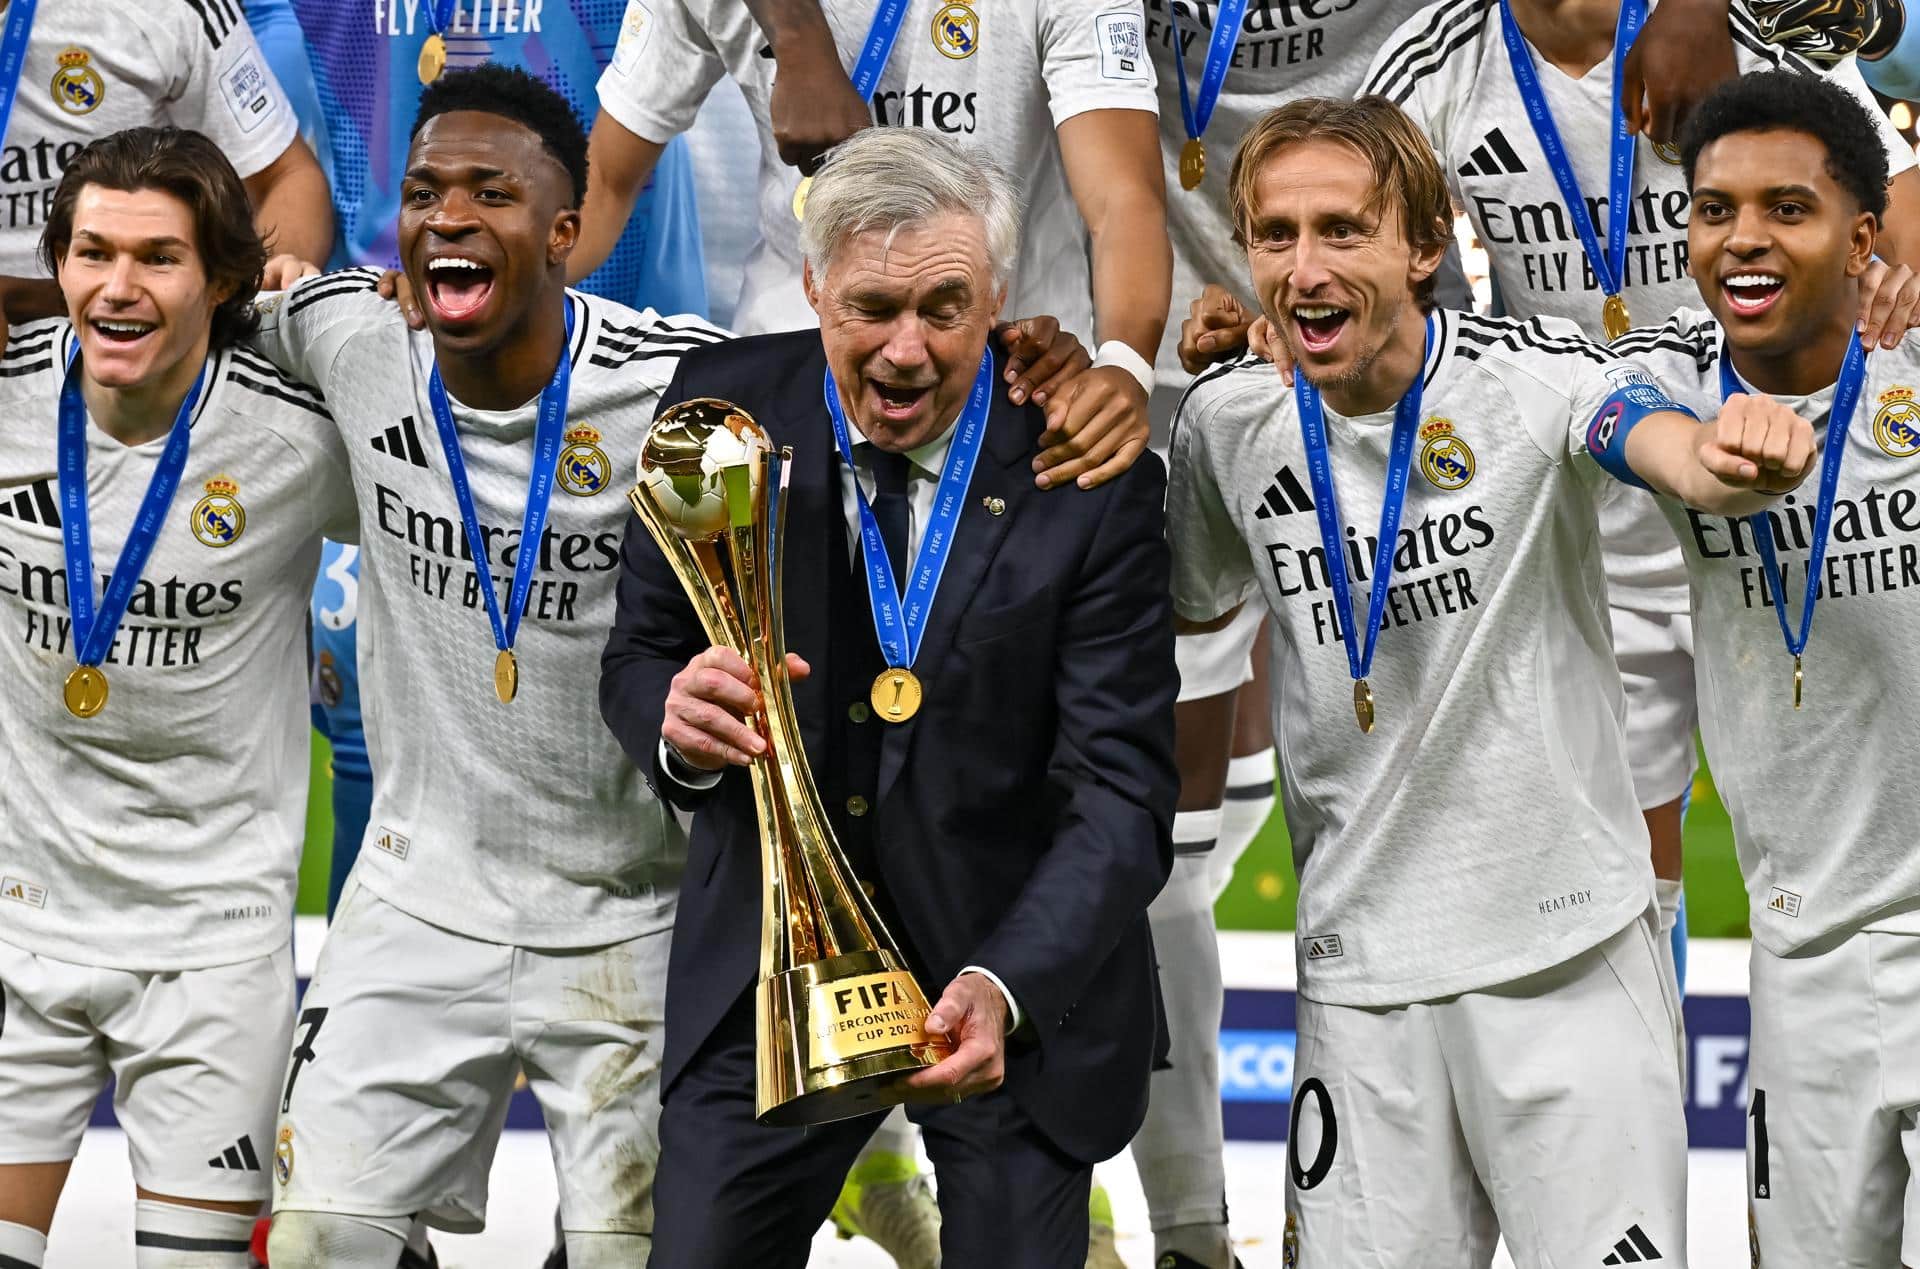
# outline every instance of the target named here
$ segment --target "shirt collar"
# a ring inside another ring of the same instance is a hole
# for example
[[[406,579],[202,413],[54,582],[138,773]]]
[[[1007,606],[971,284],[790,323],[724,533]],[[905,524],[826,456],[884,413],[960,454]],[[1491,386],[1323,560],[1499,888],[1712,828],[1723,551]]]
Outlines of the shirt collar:
[[[935,478],[941,475],[959,419],[957,415],[955,420],[933,439],[905,454],[916,472]],[[871,441],[856,428],[851,428],[853,450],[856,461],[863,460]]]

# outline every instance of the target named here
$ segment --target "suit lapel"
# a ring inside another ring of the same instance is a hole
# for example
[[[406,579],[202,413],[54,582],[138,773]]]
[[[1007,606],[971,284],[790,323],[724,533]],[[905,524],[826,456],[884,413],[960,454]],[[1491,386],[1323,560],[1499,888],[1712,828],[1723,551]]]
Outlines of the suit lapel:
[[[825,363],[823,354],[811,358],[799,375],[798,388],[775,418],[761,420],[777,445],[791,446],[795,452],[788,479],[787,533],[782,537],[780,561],[786,647],[809,661],[813,674],[792,686],[803,742],[810,754],[823,755],[828,740],[826,695],[830,678],[832,624],[827,610],[828,568],[845,564],[831,557],[843,534],[839,527],[842,515],[836,469],[838,458],[822,407],[819,387]]]
[[[942,672],[959,618],[974,597],[1024,499],[1036,493],[1029,465],[1032,451],[1026,429],[996,381],[983,450],[972,479],[948,559],[913,667],[929,697],[942,689]],[[883,737],[876,798],[883,803],[907,758],[920,723],[918,718],[888,727]],[[989,511],[989,505],[1003,506],[1001,515]],[[1005,355],[996,348],[996,367]]]

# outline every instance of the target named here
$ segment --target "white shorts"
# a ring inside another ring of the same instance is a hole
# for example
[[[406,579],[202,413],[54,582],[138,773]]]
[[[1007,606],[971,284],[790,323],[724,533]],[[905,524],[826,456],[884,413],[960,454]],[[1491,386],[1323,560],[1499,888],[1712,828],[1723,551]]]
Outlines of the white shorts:
[[[1691,784],[1698,764],[1694,735],[1698,719],[1693,659],[1693,632],[1689,613],[1654,613],[1615,607],[1610,609],[1616,661],[1625,694],[1628,753],[1638,802],[1643,810],[1662,806],[1682,796]]]
[[[573,1232],[652,1233],[652,1180],[658,1153],[659,1073],[669,930],[592,950],[541,951],[481,941],[420,921],[349,881],[296,1023],[292,1056],[287,1059],[275,1148],[275,1210],[325,1211],[376,1217],[420,1216],[428,1224],[458,1233],[484,1228],[489,1171],[518,1073],[524,1070],[547,1125],[559,1185],[562,1228]]]
[[[1502,1235],[1518,1269],[1651,1261],[1686,1265],[1686,1134],[1678,1059],[1678,1006],[1656,960],[1651,914],[1565,964],[1515,983],[1432,1002],[1382,1009],[1322,1005],[1301,997],[1287,1188],[1286,1264],[1333,1266],[1388,1265],[1401,1269],[1462,1269],[1487,1266]]]
[[[1920,1266],[1920,1129],[1914,1120],[1920,1108],[1920,935],[1859,932],[1823,954],[1779,958],[1755,944],[1751,953],[1751,1028],[1748,1193],[1757,1264],[1765,1266]]]
[[[98,968],[47,958],[0,941],[0,1164],[63,1162],[75,1158],[93,1107],[111,1075],[116,1081],[114,1106],[127,1138],[135,1184],[160,1195],[222,1203],[266,1199],[276,1098],[290,1038],[295,988],[291,946],[265,957],[211,968],[155,973]]]
[[[1256,594],[1247,601],[1229,624],[1220,630],[1202,634],[1184,634],[1177,637],[1175,643],[1176,663],[1180,679],[1177,699],[1181,702],[1205,699],[1235,691],[1254,676],[1250,654],[1267,612],[1264,602]]]

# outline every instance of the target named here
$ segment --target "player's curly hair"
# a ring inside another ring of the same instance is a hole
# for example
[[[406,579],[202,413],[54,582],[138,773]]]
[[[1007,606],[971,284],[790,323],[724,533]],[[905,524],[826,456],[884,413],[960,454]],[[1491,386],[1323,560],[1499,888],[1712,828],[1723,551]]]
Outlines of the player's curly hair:
[[[1722,83],[1694,108],[1681,131],[1681,157],[1687,185],[1692,190],[1698,156],[1707,145],[1729,134],[1773,130],[1795,131],[1809,135],[1824,145],[1827,172],[1854,197],[1859,207],[1881,221],[1888,205],[1889,166],[1878,123],[1856,97],[1827,79],[1817,75],[1777,70],[1745,74]]]
[[[65,168],[53,198],[39,247],[41,262],[56,278],[73,239],[75,207],[82,189],[91,185],[120,191],[159,190],[185,203],[194,217],[197,250],[211,288],[232,290],[228,298],[216,306],[211,317],[210,347],[216,351],[240,342],[258,327],[254,306],[268,252],[254,225],[253,211],[243,182],[219,146],[202,133],[171,127],[135,127],[103,136],[83,148]]]
[[[578,208],[585,199],[588,181],[588,140],[585,130],[565,99],[547,84],[520,68],[487,63],[469,69],[446,72],[423,91],[410,135],[410,141],[433,118],[450,112],[473,111],[501,116],[524,126],[539,136],[545,148],[566,170],[572,183],[572,208]]]

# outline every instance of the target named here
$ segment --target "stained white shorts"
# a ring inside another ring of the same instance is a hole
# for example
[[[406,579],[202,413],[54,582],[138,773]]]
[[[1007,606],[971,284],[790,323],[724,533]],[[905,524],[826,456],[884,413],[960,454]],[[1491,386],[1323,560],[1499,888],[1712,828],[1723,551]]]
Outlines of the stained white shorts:
[[[430,1225],[462,1233],[484,1227],[490,1167],[518,1075],[523,1069],[547,1125],[559,1186],[562,1227],[573,1232],[651,1233],[665,983],[670,930],[591,950],[541,951],[473,939],[421,921],[349,881],[299,1014],[291,1057],[286,1061],[274,1147],[275,1209],[390,1217],[418,1214]]]
[[[1397,1008],[1357,1008],[1298,999],[1295,1084],[1288,1158],[1286,1264],[1335,1266],[1390,1265],[1398,1269],[1483,1269],[1503,1236],[1518,1269],[1663,1261],[1686,1265],[1686,1138],[1678,1054],[1679,1008],[1656,959],[1651,913],[1561,966],[1505,986]]]
[[[1779,958],[1755,943],[1751,952],[1751,1043],[1749,1075],[1748,1203],[1759,1264],[1765,1266],[1920,1266],[1920,1125],[1920,935],[1861,931],[1821,954]]]
[[[295,985],[290,945],[268,956],[216,967],[156,973],[97,968],[44,957],[0,941],[0,1164],[64,1162],[76,1156],[93,1107],[112,1076],[116,1116],[127,1137],[135,1184],[170,1197],[222,1202],[260,1201],[267,1197],[274,1113],[292,1025]]]

